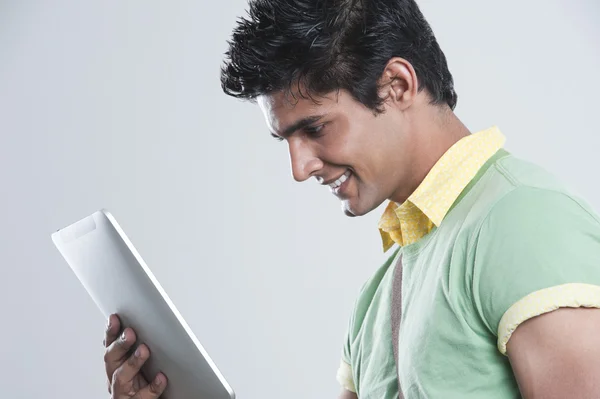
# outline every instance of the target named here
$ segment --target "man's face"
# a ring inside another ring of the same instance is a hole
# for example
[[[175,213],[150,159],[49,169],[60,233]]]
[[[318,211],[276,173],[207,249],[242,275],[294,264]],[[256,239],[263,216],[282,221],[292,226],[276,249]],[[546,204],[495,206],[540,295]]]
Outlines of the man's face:
[[[386,105],[384,113],[377,115],[344,91],[317,98],[318,103],[310,99],[297,96],[293,103],[281,92],[258,97],[258,103],[265,116],[269,128],[275,137],[287,141],[293,177],[300,182],[313,177],[341,200],[343,210],[347,216],[361,216],[376,208],[387,199],[396,198],[412,191],[404,186],[410,181],[411,155],[414,151],[414,142],[406,132],[409,124],[402,112]]]

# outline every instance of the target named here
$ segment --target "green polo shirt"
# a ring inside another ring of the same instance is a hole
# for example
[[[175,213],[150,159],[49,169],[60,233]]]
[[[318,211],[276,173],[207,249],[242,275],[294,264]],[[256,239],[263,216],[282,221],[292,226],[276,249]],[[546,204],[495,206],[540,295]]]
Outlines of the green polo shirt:
[[[501,149],[487,161],[457,199],[438,227],[416,242],[396,249],[389,258],[362,287],[352,312],[342,358],[351,368],[354,389],[360,399],[398,399],[401,390],[404,399],[507,399],[521,396],[506,353],[506,345],[513,331],[525,320],[561,307],[600,307],[600,218],[586,202],[571,192],[550,173]],[[398,334],[393,337],[391,327],[392,289],[395,266],[402,256],[401,319]],[[397,341],[398,357],[394,359],[392,339]]]

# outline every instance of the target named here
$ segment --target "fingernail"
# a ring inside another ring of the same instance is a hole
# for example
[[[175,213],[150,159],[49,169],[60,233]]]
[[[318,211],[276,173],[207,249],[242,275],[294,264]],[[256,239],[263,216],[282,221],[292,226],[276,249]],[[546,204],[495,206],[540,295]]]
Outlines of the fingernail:
[[[126,333],[124,330],[123,333],[122,332],[121,337],[122,341],[126,341]]]
[[[106,328],[108,331],[111,327],[111,322],[110,317],[107,322]]]
[[[136,357],[140,357],[140,348],[138,347],[134,353],[135,358]]]
[[[159,375],[158,374],[155,378],[155,384],[157,385],[161,385],[162,381]]]

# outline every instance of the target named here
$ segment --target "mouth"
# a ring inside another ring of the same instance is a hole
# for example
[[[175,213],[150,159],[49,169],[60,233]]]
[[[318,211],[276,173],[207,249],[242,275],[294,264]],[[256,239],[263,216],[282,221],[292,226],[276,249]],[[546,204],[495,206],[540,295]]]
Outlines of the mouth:
[[[352,176],[352,171],[348,170],[333,182],[329,184],[328,184],[332,192],[337,195],[338,194],[343,191],[347,184],[348,179]]]

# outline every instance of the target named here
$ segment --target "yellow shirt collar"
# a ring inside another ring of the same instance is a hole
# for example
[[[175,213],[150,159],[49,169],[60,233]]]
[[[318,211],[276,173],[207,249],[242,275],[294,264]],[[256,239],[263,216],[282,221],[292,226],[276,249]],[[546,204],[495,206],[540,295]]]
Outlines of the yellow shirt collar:
[[[390,201],[378,224],[385,252],[396,243],[401,246],[408,245],[417,241],[430,232],[434,225],[438,227],[453,204],[467,185],[476,175],[479,170],[504,144],[505,138],[497,126],[466,136],[453,145],[437,162],[418,187],[402,205]]]

